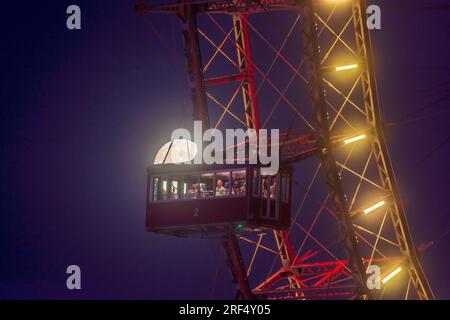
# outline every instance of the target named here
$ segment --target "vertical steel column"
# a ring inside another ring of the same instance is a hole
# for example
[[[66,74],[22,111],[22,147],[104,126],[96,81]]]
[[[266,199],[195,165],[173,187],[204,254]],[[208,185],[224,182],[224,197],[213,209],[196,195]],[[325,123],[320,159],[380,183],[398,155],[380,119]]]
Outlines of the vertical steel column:
[[[224,239],[223,245],[225,249],[226,253],[227,260],[232,276],[232,281],[237,285],[238,289],[238,293],[237,298],[244,300],[253,300],[254,298],[248,282],[247,274],[246,273],[237,240],[234,234],[230,233]]]
[[[252,128],[257,130],[261,129],[259,105],[258,105],[257,95],[257,90],[254,73],[254,67],[252,59],[252,53],[247,20],[249,15],[243,14],[233,14],[233,21],[235,37],[237,49],[238,64],[240,69],[240,73],[246,75],[246,79],[242,83],[242,88],[245,116],[246,114],[246,123],[248,128]],[[283,266],[288,267],[292,266],[294,263],[295,254],[287,232],[285,231],[274,231],[274,235],[276,240],[281,260]],[[299,288],[301,282],[299,277],[296,277],[295,285]],[[290,278],[289,281],[294,284]]]
[[[353,0],[353,14],[356,40],[359,54],[364,63],[361,67],[361,74],[364,102],[368,125],[374,128],[374,137],[372,143],[379,173],[384,190],[392,195],[393,200],[389,207],[389,212],[394,225],[397,241],[401,250],[407,261],[407,265],[413,285],[420,299],[435,299],[434,295],[421,266],[408,224],[396,181],[388,150],[383,133],[383,128],[379,105],[373,62],[371,43],[369,34],[366,23],[367,19],[366,14],[367,5],[365,0]]]
[[[237,51],[239,70],[241,74],[245,75],[245,79],[242,82],[242,87],[244,107],[246,118],[246,123],[248,128],[252,128],[259,129],[259,111],[257,101],[255,95],[255,90],[254,69],[251,60],[251,55],[246,22],[244,22],[240,14],[235,14],[232,16],[236,43],[238,47]],[[252,291],[249,285],[247,274],[236,237],[231,231],[224,239],[224,247],[226,252],[228,264],[231,272],[233,281],[238,287],[238,299],[249,300],[253,300],[254,298]]]
[[[358,247],[355,234],[350,216],[348,211],[346,199],[341,182],[330,141],[329,123],[327,107],[325,103],[322,72],[321,67],[318,38],[317,26],[315,22],[315,11],[311,0],[305,0],[300,2],[300,10],[303,21],[303,35],[305,50],[305,55],[309,72],[309,88],[314,110],[313,115],[315,120],[316,132],[318,139],[318,143],[321,149],[320,157],[335,209],[340,231],[343,239],[343,245],[349,260],[348,266],[351,269],[353,278],[355,282],[356,296],[360,299],[366,299],[370,297],[369,291],[366,285],[366,275],[361,256]]]
[[[202,61],[197,28],[197,20],[196,16],[197,12],[195,4],[186,4],[181,7],[178,15],[182,22],[182,35],[183,33],[185,47],[184,52],[187,62],[188,75],[189,79],[189,84],[194,111],[193,116],[194,120],[201,120],[204,128],[209,128],[210,124],[205,90]],[[186,0],[182,0],[182,2],[186,2]]]
[[[209,128],[210,126],[207,102],[206,97],[202,62],[201,57],[201,49],[199,44],[196,14],[196,4],[185,4],[181,9],[179,16],[182,22],[182,31],[185,43],[185,54],[187,61],[190,88],[194,111],[193,116],[194,120],[201,120],[204,128]],[[241,298],[247,300],[253,299],[253,295],[249,286],[246,272],[242,257],[234,234],[230,232],[224,238],[223,244],[225,249],[227,260],[232,274],[233,282],[238,285],[238,292]]]
[[[246,123],[248,128],[260,129],[260,117],[259,108],[256,95],[256,87],[254,73],[254,66],[253,66],[251,49],[247,21],[248,15],[238,14],[233,14],[233,21],[237,50],[237,55],[240,74],[246,74],[246,78],[242,83],[242,88],[244,107],[246,118]]]

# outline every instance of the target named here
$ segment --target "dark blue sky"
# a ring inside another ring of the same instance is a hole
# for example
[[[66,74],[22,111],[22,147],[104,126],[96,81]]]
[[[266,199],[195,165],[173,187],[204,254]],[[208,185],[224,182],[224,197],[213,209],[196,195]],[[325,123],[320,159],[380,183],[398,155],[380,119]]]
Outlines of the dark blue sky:
[[[1,61],[0,150],[0,298],[204,298],[209,296],[216,267],[219,245],[217,241],[183,240],[146,233],[144,222],[145,217],[146,167],[161,144],[168,140],[171,131],[184,118],[180,111],[187,102],[187,84],[181,52],[177,58],[169,54],[142,18],[132,11],[135,1],[27,1],[3,2],[0,24],[2,37]],[[375,56],[382,111],[387,122],[400,120],[416,110],[432,104],[426,111],[448,108],[448,100],[432,103],[450,94],[450,40],[450,11],[425,11],[394,5],[389,1],[378,1],[382,8],[383,29],[373,33]],[[436,241],[423,255],[424,267],[439,298],[450,298],[448,269],[450,236],[449,199],[450,175],[448,169],[450,145],[446,144],[424,160],[425,156],[448,138],[449,112],[438,116],[390,129],[386,134],[416,243]],[[176,18],[164,16],[154,16],[155,23],[174,48],[181,50],[182,42]],[[77,292],[67,291],[65,268],[71,264],[80,265],[83,273],[83,290]],[[66,7],[74,2],[82,8],[82,31],[66,30]],[[219,273],[221,280],[214,297],[232,297],[228,274],[223,265]]]

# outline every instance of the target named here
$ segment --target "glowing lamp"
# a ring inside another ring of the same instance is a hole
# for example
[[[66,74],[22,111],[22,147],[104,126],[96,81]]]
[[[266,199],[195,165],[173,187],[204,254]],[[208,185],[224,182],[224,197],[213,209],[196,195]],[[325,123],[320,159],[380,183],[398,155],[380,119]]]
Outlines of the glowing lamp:
[[[400,272],[401,272],[402,269],[403,268],[399,267],[393,271],[388,275],[384,278],[382,279],[382,283],[384,284],[386,283]]]
[[[366,214],[367,214],[375,210],[380,207],[381,207],[385,205],[385,201],[381,201],[377,203],[368,208],[363,211],[365,215]]]
[[[335,71],[340,72],[338,71],[343,71],[352,69],[356,69],[358,66],[358,64],[350,64],[352,65],[337,66],[335,69]]]
[[[363,134],[347,139],[345,139],[344,142],[346,144],[350,144],[350,143],[358,141],[366,138],[366,135],[364,134]]]

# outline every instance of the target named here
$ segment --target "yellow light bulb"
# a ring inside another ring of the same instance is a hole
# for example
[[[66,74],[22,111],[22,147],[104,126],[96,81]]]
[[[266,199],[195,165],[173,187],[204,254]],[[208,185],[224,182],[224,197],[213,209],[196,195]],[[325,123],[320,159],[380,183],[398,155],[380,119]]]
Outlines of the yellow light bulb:
[[[344,140],[344,143],[347,144],[357,141],[361,140],[366,138],[366,135],[364,134],[363,134],[347,139]]]
[[[377,203],[368,208],[363,211],[365,215],[366,214],[367,214],[371,212],[384,205],[385,205],[385,201],[381,201]]]
[[[399,267],[396,269],[384,278],[382,279],[382,283],[384,284],[394,277],[395,276],[400,272],[401,272],[402,268],[400,267]]]
[[[342,71],[347,70],[354,69],[358,67],[358,64],[350,64],[352,65],[337,66],[335,69],[335,71]]]

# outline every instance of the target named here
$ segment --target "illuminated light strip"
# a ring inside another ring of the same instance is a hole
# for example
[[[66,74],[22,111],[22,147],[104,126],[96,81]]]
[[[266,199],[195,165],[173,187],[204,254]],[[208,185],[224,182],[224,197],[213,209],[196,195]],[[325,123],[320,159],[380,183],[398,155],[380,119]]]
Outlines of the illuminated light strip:
[[[368,208],[363,211],[365,215],[366,214],[367,214],[384,205],[385,205],[385,201],[383,201],[385,200],[381,201]]]
[[[334,71],[342,71],[352,69],[354,69],[358,67],[358,64],[350,64],[352,65],[338,66],[334,69],[336,70]]]
[[[360,135],[344,140],[344,143],[347,144],[360,140],[365,139],[367,135],[363,134],[361,135]]]
[[[401,272],[402,268],[400,267],[399,267],[396,269],[388,275],[383,279],[382,278],[382,283],[385,284],[387,282],[400,272]]]

